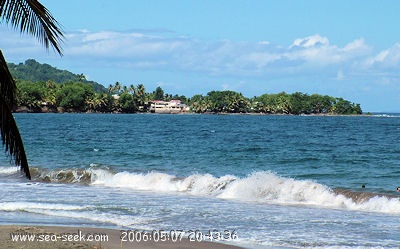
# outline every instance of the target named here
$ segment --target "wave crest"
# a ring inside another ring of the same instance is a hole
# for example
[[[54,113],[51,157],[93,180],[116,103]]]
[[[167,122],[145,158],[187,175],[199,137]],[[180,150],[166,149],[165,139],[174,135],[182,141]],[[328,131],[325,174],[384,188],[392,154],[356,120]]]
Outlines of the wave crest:
[[[160,192],[181,192],[192,195],[203,196],[212,196],[217,198],[248,202],[281,204],[284,205],[309,205],[330,208],[341,208],[353,210],[393,213],[400,213],[400,201],[398,197],[394,195],[383,195],[367,192],[360,195],[356,192],[348,190],[333,190],[326,186],[310,180],[298,180],[291,178],[281,177],[271,172],[256,172],[245,177],[239,178],[230,175],[226,175],[221,177],[216,177],[209,174],[197,174],[182,178],[167,174],[156,172],[152,172],[145,174],[140,174],[124,172],[113,174],[109,172],[102,171],[96,173],[95,179],[91,184],[112,187],[119,187],[140,190]]]
[[[44,182],[67,183],[71,183],[90,184],[92,180],[91,181],[92,175],[92,169],[69,169],[51,170],[35,168],[31,168],[31,172],[32,178],[36,181]]]
[[[256,172],[241,178],[230,175],[216,177],[210,174],[195,174],[180,178],[169,174],[158,172],[140,173],[122,172],[114,173],[105,168],[91,167],[87,169],[48,170],[36,168],[32,171],[35,180],[43,182],[70,183],[97,185],[114,188],[125,188],[140,191],[148,191],[168,193],[181,193],[198,196],[207,196],[236,201],[290,205],[309,205],[321,207],[391,213],[400,213],[400,198],[396,195],[387,195],[368,192],[360,192],[343,189],[337,189],[333,190],[326,186],[310,180],[300,180],[279,176],[271,172]],[[9,168],[3,174],[11,172]]]

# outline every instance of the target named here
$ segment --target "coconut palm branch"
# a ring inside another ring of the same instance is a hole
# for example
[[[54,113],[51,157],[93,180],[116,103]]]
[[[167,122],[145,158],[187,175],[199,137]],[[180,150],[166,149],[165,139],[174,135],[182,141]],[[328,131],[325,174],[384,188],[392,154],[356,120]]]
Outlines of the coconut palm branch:
[[[5,150],[13,157],[16,165],[20,165],[21,169],[25,174],[28,179],[31,179],[29,168],[25,151],[22,139],[19,132],[18,127],[16,123],[12,114],[12,108],[14,100],[16,85],[9,71],[5,60],[0,49],[0,129],[2,141],[3,146],[5,146]]]
[[[51,46],[58,54],[62,55],[62,50],[61,45],[64,36],[58,23],[47,9],[40,3],[36,0],[0,0],[0,18],[22,33],[27,33],[37,38],[47,49]],[[20,166],[28,179],[31,179],[28,163],[22,139],[19,132],[17,125],[12,114],[12,110],[15,100],[16,85],[14,80],[8,69],[7,64],[0,49],[0,131],[3,145],[6,151],[14,158],[15,164]]]
[[[61,44],[63,39],[63,35],[60,26],[48,10],[40,3],[36,0],[0,0],[0,18],[4,20],[6,23],[10,23],[14,28],[18,29],[22,33],[27,33],[36,37],[47,49],[51,45],[61,56],[62,54]]]

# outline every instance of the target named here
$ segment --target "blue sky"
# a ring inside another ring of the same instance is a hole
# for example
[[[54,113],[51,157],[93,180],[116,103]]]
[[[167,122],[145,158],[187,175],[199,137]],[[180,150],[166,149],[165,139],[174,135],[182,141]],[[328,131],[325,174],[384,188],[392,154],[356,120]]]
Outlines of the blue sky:
[[[380,1],[364,0],[308,1],[228,0],[149,0],[143,1],[121,0],[112,1],[94,0],[82,0],[56,1],[46,0],[42,2],[62,25],[66,36],[63,57],[58,56],[51,50],[47,52],[33,38],[22,36],[4,24],[0,25],[0,47],[8,61],[18,63],[30,58],[78,73],[83,73],[90,79],[107,86],[118,81],[125,85],[143,83],[150,92],[160,85],[165,92],[190,96],[207,93],[212,90],[231,90],[241,92],[247,97],[258,96],[264,93],[275,93],[283,91],[326,94],[360,103],[364,111],[400,112],[400,36],[399,19],[400,1],[390,0]]]

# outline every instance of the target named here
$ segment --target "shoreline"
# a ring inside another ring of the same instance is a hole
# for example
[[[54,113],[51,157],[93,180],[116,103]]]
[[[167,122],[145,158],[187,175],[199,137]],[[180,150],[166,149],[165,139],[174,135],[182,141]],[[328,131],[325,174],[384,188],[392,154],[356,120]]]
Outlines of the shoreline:
[[[159,241],[159,239],[144,241],[143,237],[139,236],[127,238],[126,236],[121,242],[121,231],[134,231],[134,230],[120,230],[108,228],[56,226],[26,225],[0,225],[0,248],[4,248],[17,249],[21,248],[28,249],[34,249],[38,248],[45,249],[52,249],[56,248],[61,249],[130,249],[128,248],[145,249],[151,248],[158,249],[164,248],[168,249],[177,248],[193,249],[197,248],[202,249],[210,248],[221,249],[244,249],[241,247],[220,242],[203,240],[199,242],[197,241],[191,241],[187,238],[187,234],[175,238],[174,241],[170,238],[164,238],[168,241]],[[131,240],[138,240],[142,238],[140,242]],[[20,241],[24,239],[32,241]]]
[[[197,113],[189,112],[167,113],[161,113],[139,112],[130,113],[118,112],[88,112],[68,111],[60,112],[44,111],[38,112],[22,110],[13,110],[12,114],[21,114],[19,113],[26,114],[100,114],[129,115],[135,114],[140,115],[205,115],[238,116],[294,116],[317,117],[373,117],[383,115],[392,115],[392,114],[396,115],[400,113],[382,112],[368,112],[360,114],[334,114],[330,113],[302,114],[294,114],[288,113],[290,114],[274,113],[257,113],[253,112],[243,113],[211,112]]]

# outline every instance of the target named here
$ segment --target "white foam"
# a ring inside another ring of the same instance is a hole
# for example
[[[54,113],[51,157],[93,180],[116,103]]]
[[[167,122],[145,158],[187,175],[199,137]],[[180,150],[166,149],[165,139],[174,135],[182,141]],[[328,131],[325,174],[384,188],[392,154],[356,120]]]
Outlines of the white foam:
[[[372,116],[376,117],[391,118],[396,118],[400,117],[398,114],[375,114]]]
[[[83,206],[62,204],[48,203],[24,202],[0,202],[0,211],[19,211],[39,214],[51,216],[72,218],[83,219],[91,220],[97,222],[103,222],[110,223],[122,226],[130,226],[134,225],[137,226],[141,225],[142,226],[148,223],[148,219],[141,217],[133,217],[125,215],[121,215],[105,213],[94,213],[93,207],[89,206]]]
[[[0,174],[8,175],[17,173],[19,171],[19,167],[0,167]]]
[[[124,172],[113,174],[111,172],[103,170],[93,170],[92,181],[92,185],[101,185],[111,187],[123,187],[138,190],[142,190],[164,192],[184,192],[196,195],[210,195],[221,190],[225,185],[235,179],[233,176],[225,176],[220,178],[216,178],[209,174],[199,175],[194,175],[184,178],[177,178],[176,176],[157,172],[152,172],[145,174],[139,174]]]
[[[4,202],[0,203],[0,210],[3,211],[24,211],[45,210],[80,210],[88,208],[84,206],[70,205],[60,204],[52,203],[54,204],[44,203],[22,202]]]
[[[129,188],[129,189],[160,192],[177,192],[200,196],[212,196],[218,198],[249,202],[282,204],[285,205],[310,205],[329,208],[341,208],[355,210],[391,213],[400,213],[400,199],[389,199],[385,197],[375,197],[363,203],[355,203],[352,199],[348,198],[343,195],[338,195],[326,186],[310,180],[298,180],[291,178],[282,177],[270,172],[256,172],[243,178],[238,178],[234,176],[228,175],[220,177],[215,177],[209,174],[199,174],[191,175],[185,178],[177,178],[176,176],[157,172],[152,172],[145,174],[138,174],[126,172],[122,172],[115,174],[105,170],[92,170],[92,184],[110,187]]]
[[[147,229],[146,225],[149,221],[148,219],[141,217],[134,217],[126,215],[121,215],[106,213],[100,213],[92,211],[86,211],[80,212],[74,211],[58,210],[54,211],[46,210],[36,210],[36,214],[37,213],[50,216],[64,217],[78,219],[84,219],[96,222],[114,224],[120,226],[130,227],[134,227],[140,229]]]

